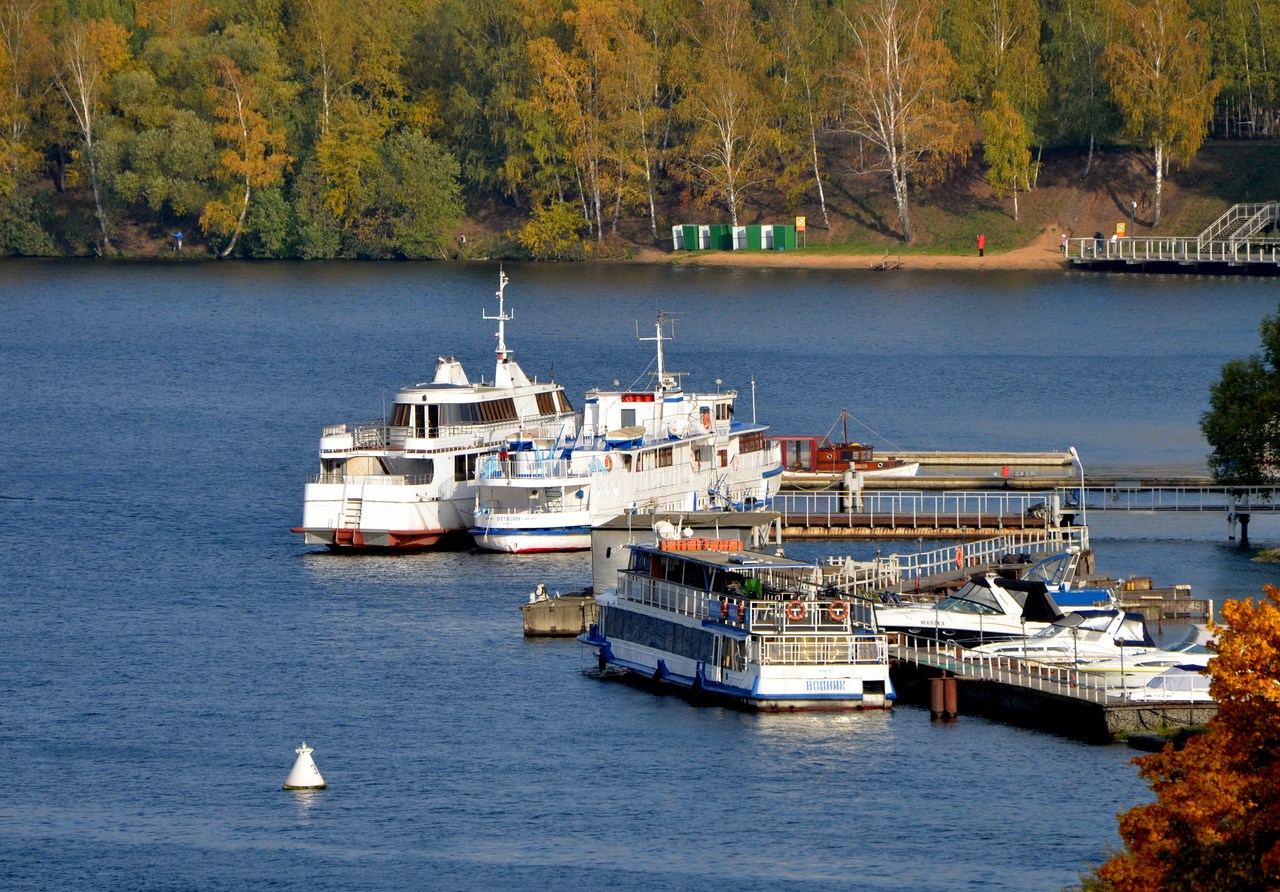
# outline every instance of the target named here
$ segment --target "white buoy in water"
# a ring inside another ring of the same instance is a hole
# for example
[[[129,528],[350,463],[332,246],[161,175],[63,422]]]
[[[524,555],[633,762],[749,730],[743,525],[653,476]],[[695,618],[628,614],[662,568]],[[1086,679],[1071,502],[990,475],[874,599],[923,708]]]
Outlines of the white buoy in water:
[[[304,740],[300,747],[295,750],[297,758],[284,784],[283,789],[290,790],[316,790],[323,789],[327,786],[316,765],[311,755],[313,751]]]

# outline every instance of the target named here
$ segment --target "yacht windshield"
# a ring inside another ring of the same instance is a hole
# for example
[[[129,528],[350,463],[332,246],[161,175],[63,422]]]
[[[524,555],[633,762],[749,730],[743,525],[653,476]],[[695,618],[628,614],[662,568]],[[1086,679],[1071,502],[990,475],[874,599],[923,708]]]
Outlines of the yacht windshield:
[[[953,611],[961,613],[980,614],[999,614],[1003,612],[990,589],[971,581],[956,592],[939,602],[936,609]]]

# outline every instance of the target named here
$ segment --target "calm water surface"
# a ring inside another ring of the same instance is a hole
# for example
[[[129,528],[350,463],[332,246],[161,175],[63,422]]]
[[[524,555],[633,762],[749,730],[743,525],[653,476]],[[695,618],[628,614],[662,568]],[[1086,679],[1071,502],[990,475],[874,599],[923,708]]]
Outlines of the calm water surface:
[[[292,534],[322,424],[378,418],[396,387],[429,377],[439,354],[458,355],[473,377],[492,376],[495,267],[402,264],[134,265],[0,263],[0,382],[3,386],[0,575],[7,611],[0,628],[0,761],[0,885],[4,888],[290,889],[536,887],[895,889],[1054,889],[1070,884],[1115,841],[1115,814],[1149,797],[1122,747],[1093,747],[966,717],[944,726],[917,709],[853,716],[753,716],[686,705],[587,677],[592,659],[576,642],[523,640],[517,606],[538,581],[565,590],[589,581],[585,557],[434,554],[400,557],[333,556],[303,547]],[[669,361],[691,388],[735,387],[776,432],[825,432],[846,405],[869,430],[849,431],[879,444],[921,449],[1078,449],[1088,466],[1202,470],[1206,447],[1196,425],[1222,362],[1257,350],[1259,321],[1277,308],[1274,282],[1020,273],[965,276],[604,267],[511,267],[509,340],[528,373],[563,381],[577,406],[586,387],[635,381],[650,361],[651,345],[634,341],[663,309],[678,319]],[[1224,519],[1090,513],[1100,571],[1190,583],[1198,596],[1252,595],[1276,575],[1227,542]],[[331,789],[301,796],[279,791],[300,739],[308,739]],[[795,555],[874,551],[875,545],[794,543]],[[1254,545],[1280,540],[1274,520],[1254,518]]]

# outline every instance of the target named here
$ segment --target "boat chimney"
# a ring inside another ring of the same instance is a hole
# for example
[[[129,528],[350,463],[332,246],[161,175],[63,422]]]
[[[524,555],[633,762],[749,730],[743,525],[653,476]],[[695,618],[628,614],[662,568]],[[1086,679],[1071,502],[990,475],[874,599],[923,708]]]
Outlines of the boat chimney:
[[[316,790],[325,789],[327,785],[320,773],[311,755],[314,750],[303,741],[300,747],[295,750],[297,758],[283,786],[284,790]]]

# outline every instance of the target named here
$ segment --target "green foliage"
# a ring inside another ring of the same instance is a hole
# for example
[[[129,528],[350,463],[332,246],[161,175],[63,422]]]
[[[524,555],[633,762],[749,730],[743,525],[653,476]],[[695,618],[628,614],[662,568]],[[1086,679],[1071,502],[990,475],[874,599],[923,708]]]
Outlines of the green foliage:
[[[580,212],[566,202],[556,202],[535,210],[530,221],[519,233],[519,242],[535,260],[581,260],[586,255],[581,235],[587,224]]]
[[[1228,485],[1273,484],[1280,480],[1280,313],[1265,318],[1260,325],[1262,352],[1243,359],[1232,360],[1223,366],[1221,378],[1210,387],[1210,409],[1202,416],[1200,426],[1212,450],[1208,464],[1216,481]]]
[[[44,227],[44,223],[31,196],[20,192],[12,192],[0,199],[0,255],[13,256],[54,256],[57,252],[56,246]]]
[[[980,5],[952,0],[696,0],[226,0],[213,6],[193,0],[0,0],[0,196],[25,193],[50,212],[6,217],[6,243],[46,252],[48,232],[64,250],[109,253],[114,232],[205,228],[225,251],[265,257],[443,257],[456,251],[449,238],[466,202],[532,215],[527,233],[546,256],[583,256],[574,217],[589,220],[593,257],[638,222],[658,237],[664,194],[682,210],[720,208],[729,219],[759,219],[763,196],[833,227],[827,195],[839,195],[843,211],[882,234],[896,226],[911,245],[964,252],[978,227],[998,243],[1023,231],[978,207],[956,220],[922,205],[913,227],[908,209],[928,184],[947,181],[967,157],[986,112],[985,173],[999,195],[1023,193],[1035,184],[1027,150],[1046,137],[1083,146],[1116,134],[1122,108],[1131,133],[1187,162],[1205,134],[1280,123],[1280,6],[1269,0],[1121,0],[996,0]],[[1263,159],[1224,201],[1274,199],[1265,179],[1278,166]],[[854,195],[827,180],[851,167],[888,178],[870,194]],[[1155,47],[1143,30],[1168,36],[1158,78],[1138,68]],[[1211,98],[1219,80],[1225,86],[1213,122]],[[1158,85],[1166,90],[1155,103],[1142,95]]]

